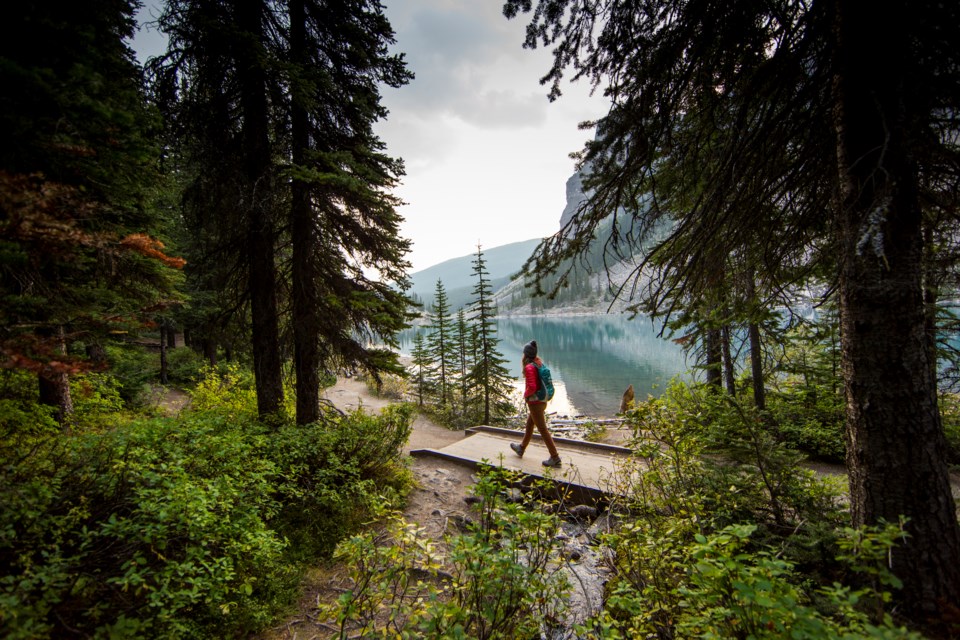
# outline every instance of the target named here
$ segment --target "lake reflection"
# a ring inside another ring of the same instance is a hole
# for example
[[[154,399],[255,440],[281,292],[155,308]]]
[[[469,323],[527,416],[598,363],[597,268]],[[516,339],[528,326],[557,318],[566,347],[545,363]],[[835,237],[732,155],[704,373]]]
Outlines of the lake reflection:
[[[497,320],[499,347],[519,385],[522,374],[520,361],[523,345],[533,339],[537,340],[541,356],[550,368],[558,393],[548,410],[562,414],[575,413],[594,416],[612,416],[617,412],[623,392],[632,383],[637,399],[659,395],[672,377],[684,373],[687,369],[682,349],[670,341],[656,337],[660,325],[655,325],[647,318],[639,317],[631,321],[624,315],[503,318]],[[401,334],[402,353],[410,354],[413,330]]]

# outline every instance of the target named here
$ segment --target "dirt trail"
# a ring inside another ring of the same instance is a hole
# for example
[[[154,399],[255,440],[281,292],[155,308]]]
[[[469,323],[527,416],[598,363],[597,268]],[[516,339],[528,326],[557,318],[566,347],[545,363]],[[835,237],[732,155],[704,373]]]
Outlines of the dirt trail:
[[[190,396],[183,390],[171,387],[169,388],[160,388],[153,391],[155,398],[155,404],[164,416],[173,417],[179,414],[190,402]]]
[[[453,463],[436,458],[411,458],[411,467],[418,485],[410,496],[404,514],[407,521],[421,526],[440,548],[444,548],[443,535],[453,529],[460,518],[468,515],[469,507],[464,500],[476,480],[472,471]],[[348,585],[345,567],[333,565],[318,568],[310,572],[304,583],[304,592],[298,604],[296,613],[277,626],[258,636],[258,640],[280,640],[325,639],[335,635],[335,630],[315,616],[317,603],[335,600]],[[324,397],[340,410],[347,411],[362,407],[369,411],[378,411],[394,401],[373,395],[363,382],[350,378],[343,378],[326,390]],[[441,448],[464,437],[463,431],[450,430],[419,414],[412,426],[412,432],[404,452],[424,448]],[[810,463],[806,466],[823,475],[845,475],[846,471],[843,465]],[[613,444],[622,444],[628,433],[624,430],[611,430],[603,440]],[[951,477],[955,498],[960,500],[960,474],[952,473]]]
[[[470,486],[474,483],[472,471],[456,464],[438,459],[411,458],[411,468],[419,485],[410,496],[404,515],[407,520],[424,527],[431,536],[439,541],[450,522],[450,518],[465,514],[468,506],[464,499]],[[326,390],[325,397],[341,410],[353,410],[361,406],[370,411],[377,411],[395,401],[374,396],[368,389],[365,383],[352,378],[340,378],[334,386]],[[441,448],[464,437],[463,431],[448,429],[419,414],[413,423],[410,437],[403,453],[422,448]]]
[[[407,521],[421,526],[435,542],[442,546],[443,536],[461,517],[466,516],[469,508],[464,500],[474,482],[473,472],[461,466],[439,459],[411,458],[411,468],[418,486],[410,495],[403,515]],[[347,585],[345,567],[334,565],[311,570],[305,580],[304,592],[297,606],[297,611],[281,624],[259,636],[260,640],[324,639],[334,635],[334,630],[315,617],[317,603],[335,600]],[[361,407],[370,412],[375,412],[395,401],[377,397],[368,390],[365,383],[352,378],[342,378],[324,392],[324,397],[342,411],[350,411]],[[419,414],[412,425],[412,431],[404,452],[424,448],[441,448],[464,437],[463,431],[450,430]]]

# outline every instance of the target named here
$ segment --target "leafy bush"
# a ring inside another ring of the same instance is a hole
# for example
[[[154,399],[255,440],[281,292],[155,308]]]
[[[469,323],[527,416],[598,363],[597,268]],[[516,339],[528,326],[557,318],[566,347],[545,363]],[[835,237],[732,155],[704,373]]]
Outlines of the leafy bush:
[[[0,434],[1,442],[8,444],[22,439],[59,433],[60,428],[55,419],[56,408],[38,405],[38,388],[36,375],[20,370],[0,369]]]
[[[252,419],[256,403],[239,382],[244,376],[236,371],[222,391],[227,404],[220,408],[213,399],[224,377],[213,376],[201,385],[196,405],[177,420],[159,419],[123,422],[111,429],[93,429],[68,437],[41,431],[0,441],[0,635],[6,638],[32,638],[74,635],[101,637],[199,638],[242,635],[265,626],[294,594],[305,554],[329,549],[369,516],[374,505],[399,502],[410,476],[399,464],[399,451],[409,431],[410,408],[396,408],[376,417],[357,414],[299,429],[288,427],[276,432]],[[17,419],[36,414],[27,402]]]
[[[770,638],[790,637],[798,640],[847,637],[868,638],[923,638],[894,625],[890,617],[881,613],[875,625],[870,616],[857,606],[863,600],[889,600],[889,594],[866,588],[855,591],[835,583],[820,590],[821,606],[826,605],[833,615],[823,613],[810,605],[810,599],[801,588],[793,564],[767,549],[748,549],[749,538],[756,529],[752,524],[727,527],[709,536],[699,535],[689,549],[691,570],[688,581],[678,589],[681,598],[676,628],[680,637],[725,638],[729,637]],[[879,549],[885,554],[893,544],[891,533],[880,529],[852,531],[861,546]]]
[[[169,382],[185,385],[195,384],[204,378],[207,364],[204,358],[191,348],[177,348],[168,350],[167,355],[168,376]]]
[[[951,464],[960,465],[960,394],[954,393],[945,393],[940,396],[939,403],[942,419],[943,426],[947,442],[949,459]]]
[[[400,506],[413,484],[412,475],[402,462],[401,453],[410,433],[413,411],[411,405],[391,405],[375,416],[359,410],[340,418],[301,427],[291,425],[283,427],[269,439],[266,454],[275,464],[280,477],[275,489],[282,507],[276,516],[277,525],[291,541],[293,551],[304,556],[330,555],[340,540],[356,531],[372,514],[386,506]]]
[[[470,524],[466,533],[451,538],[448,558],[440,555],[421,529],[406,523],[397,515],[388,520],[389,545],[377,545],[375,532],[354,537],[340,545],[336,556],[351,569],[353,588],[332,604],[321,608],[321,613],[339,626],[339,637],[458,638],[481,638],[498,639],[535,638],[562,619],[569,584],[558,568],[559,546],[559,520],[537,508],[504,501],[504,494],[510,478],[502,469],[487,468],[475,488],[482,505],[479,521]]]
[[[877,581],[858,592],[833,581],[840,576],[860,582],[850,571],[870,565],[881,571],[876,561],[897,538],[890,530],[846,530],[835,492],[808,472],[797,468],[798,456],[780,443],[760,415],[731,398],[674,383],[661,398],[642,403],[628,415],[636,434],[635,448],[644,458],[621,470],[621,486],[628,498],[611,506],[624,513],[622,527],[600,538],[610,548],[613,571],[604,612],[581,630],[588,637],[785,637],[913,637],[894,626],[885,610],[892,582]],[[850,563],[844,540],[850,537],[871,542],[855,544],[862,559],[864,550],[874,550],[870,562]]]
[[[407,379],[398,375],[386,374],[381,377],[381,381],[379,386],[372,377],[367,376],[364,380],[369,391],[378,397],[386,398],[400,401],[405,399],[410,394],[410,386]]]
[[[843,462],[845,455],[845,409],[842,395],[827,387],[808,387],[781,385],[780,389],[768,394],[768,405],[773,421],[777,424],[781,437],[790,445],[819,459],[834,462]]]
[[[116,377],[108,373],[87,373],[70,377],[70,387],[74,410],[72,421],[74,428],[82,431],[95,430],[113,426],[124,416],[125,403],[121,394],[121,385]]]
[[[268,593],[291,572],[281,564],[282,538],[265,526],[264,517],[278,508],[270,497],[271,464],[256,455],[259,436],[250,436],[216,420],[203,419],[183,424],[157,420],[127,424],[123,429],[45,442],[36,452],[4,467],[0,483],[4,488],[0,553],[9,572],[0,581],[0,591],[7,612],[2,623],[7,637],[34,637],[52,630],[82,630],[86,633],[164,637],[207,637],[209,628],[240,629],[264,624],[271,610]]]
[[[128,407],[140,407],[148,403],[150,396],[150,383],[157,380],[159,376],[159,357],[157,353],[149,352],[138,346],[123,344],[110,344],[106,348],[110,367],[109,371],[118,381],[120,395]]]
[[[254,376],[250,371],[241,369],[236,363],[231,363],[222,370],[211,368],[204,369],[203,378],[190,393],[191,399],[191,408],[196,412],[214,412],[223,414],[231,420],[241,423],[252,423],[257,421],[258,416]]]
[[[592,442],[601,442],[605,437],[607,433],[607,429],[605,425],[601,423],[597,423],[592,421],[587,421],[582,427],[584,434],[584,440]]]

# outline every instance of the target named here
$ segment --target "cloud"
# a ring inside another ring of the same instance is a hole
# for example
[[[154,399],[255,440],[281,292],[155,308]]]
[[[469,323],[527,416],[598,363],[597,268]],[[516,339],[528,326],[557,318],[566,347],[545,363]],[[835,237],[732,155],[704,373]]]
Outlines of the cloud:
[[[408,204],[401,208],[404,235],[413,241],[412,260],[416,271],[447,259],[473,253],[478,242],[487,248],[555,233],[565,204],[565,184],[575,168],[567,154],[581,149],[590,132],[578,131],[577,123],[600,116],[602,99],[587,97],[588,89],[583,82],[569,88],[561,99],[550,104],[540,80],[553,63],[550,51],[522,49],[527,21],[505,19],[496,0],[388,0],[384,10],[398,37],[394,52],[403,52],[416,79],[404,88],[383,90],[384,105],[391,111],[388,119],[376,126],[391,155],[404,158],[407,173],[396,193]]]
[[[417,75],[412,83],[388,97],[388,105],[393,113],[414,109],[420,117],[448,116],[482,127],[511,128],[533,126],[544,122],[547,106],[546,91],[536,83],[545,68],[541,58],[521,49],[522,25],[508,22],[500,13],[496,3],[487,1],[407,0],[385,8],[397,35],[398,43],[394,50],[405,53],[409,68]]]

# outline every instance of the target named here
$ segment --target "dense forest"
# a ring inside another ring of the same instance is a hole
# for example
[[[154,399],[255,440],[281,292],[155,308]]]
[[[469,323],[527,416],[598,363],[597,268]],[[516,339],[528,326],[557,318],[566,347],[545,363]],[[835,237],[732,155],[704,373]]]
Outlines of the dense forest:
[[[136,0],[11,4],[0,29],[0,553],[0,632],[5,638],[253,638],[288,613],[309,567],[336,560],[352,571],[353,588],[317,609],[332,637],[536,638],[550,633],[589,638],[959,637],[960,531],[949,466],[960,463],[960,403],[956,394],[960,59],[960,5],[934,2],[868,6],[847,1],[505,0],[504,19],[528,19],[524,47],[550,47],[555,60],[543,79],[557,100],[567,73],[603,92],[611,104],[579,158],[586,199],[560,231],[542,242],[523,268],[525,293],[510,304],[620,299],[630,312],[662,319],[670,337],[690,351],[698,374],[625,411],[634,454],[613,500],[599,506],[610,526],[592,540],[607,564],[603,602],[588,618],[568,622],[561,524],[571,510],[547,483],[516,496],[508,488],[519,479],[499,468],[479,474],[476,517],[440,551],[396,515],[415,482],[403,451],[418,410],[451,424],[496,423],[515,411],[494,328],[497,304],[479,247],[469,307],[451,311],[441,281],[428,310],[407,296],[410,240],[401,237],[396,187],[405,169],[373,131],[387,115],[379,94],[413,78],[379,0],[167,0],[156,23],[169,42],[166,52],[141,67],[131,51]],[[322,399],[322,391],[341,371],[359,372],[375,389],[396,388],[399,400],[380,413],[340,412]],[[422,313],[427,320],[408,371],[396,351],[397,334]],[[800,465],[809,458],[844,462],[848,483],[825,481]],[[171,416],[161,401],[173,386],[188,391],[190,408]]]

